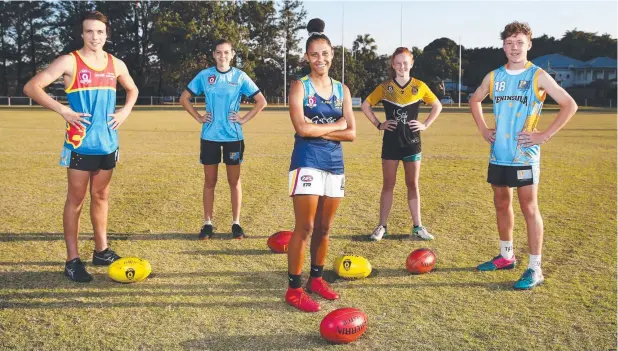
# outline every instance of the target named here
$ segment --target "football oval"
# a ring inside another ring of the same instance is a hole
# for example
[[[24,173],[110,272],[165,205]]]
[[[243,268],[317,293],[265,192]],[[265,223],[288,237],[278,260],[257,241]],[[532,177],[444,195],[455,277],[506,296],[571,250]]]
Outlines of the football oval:
[[[366,315],[360,310],[352,308],[341,308],[331,312],[324,317],[320,325],[320,333],[323,338],[328,341],[339,344],[353,342],[363,335],[367,328],[367,324],[368,320]]]
[[[361,256],[351,255],[345,255],[338,257],[335,261],[334,266],[334,270],[339,277],[346,278],[350,278],[354,279],[359,278],[364,278],[370,275],[372,271],[371,263],[365,258]]]
[[[135,257],[124,257],[113,262],[108,269],[108,276],[116,282],[127,283],[139,282],[147,278],[151,272],[151,265],[147,260]]]

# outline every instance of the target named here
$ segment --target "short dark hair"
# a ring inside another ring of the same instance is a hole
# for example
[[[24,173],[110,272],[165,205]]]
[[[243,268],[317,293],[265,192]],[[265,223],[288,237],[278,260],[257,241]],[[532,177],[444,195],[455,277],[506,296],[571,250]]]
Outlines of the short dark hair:
[[[213,51],[216,51],[216,47],[223,44],[229,44],[233,51],[234,50],[234,46],[233,46],[232,42],[226,39],[220,39],[216,41],[213,46]]]
[[[307,30],[309,34],[309,37],[306,42],[306,53],[310,45],[314,41],[321,40],[325,40],[328,44],[328,45],[332,47],[332,45],[328,37],[324,34],[325,22],[318,18],[314,18],[308,22],[307,26]]]
[[[526,35],[531,42],[532,38],[532,31],[528,23],[515,21],[506,25],[503,32],[501,32],[501,39],[504,40],[514,35],[521,34],[519,33]]]
[[[108,19],[104,14],[98,11],[93,10],[88,12],[83,15],[81,22],[82,28],[82,33],[83,31],[83,22],[87,20],[96,20],[104,23],[106,27],[106,33],[109,37],[110,33],[110,27]]]

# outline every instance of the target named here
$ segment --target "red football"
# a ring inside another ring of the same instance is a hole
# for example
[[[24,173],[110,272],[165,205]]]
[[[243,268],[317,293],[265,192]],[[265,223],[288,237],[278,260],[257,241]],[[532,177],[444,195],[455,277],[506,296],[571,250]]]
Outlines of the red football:
[[[408,271],[414,274],[421,274],[429,272],[433,269],[436,262],[436,257],[434,253],[429,249],[425,248],[421,248],[414,251],[407,257],[406,265]]]
[[[320,333],[323,338],[328,341],[339,344],[353,342],[366,332],[368,319],[366,315],[360,310],[352,308],[341,308],[331,312],[324,317],[320,325]]]
[[[286,253],[288,249],[289,242],[293,232],[289,231],[281,231],[271,235],[268,239],[267,242],[268,247],[273,251],[277,253]]]

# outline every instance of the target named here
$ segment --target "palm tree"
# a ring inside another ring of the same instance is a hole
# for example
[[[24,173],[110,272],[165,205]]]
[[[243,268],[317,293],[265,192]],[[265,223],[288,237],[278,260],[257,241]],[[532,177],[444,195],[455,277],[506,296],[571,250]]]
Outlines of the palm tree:
[[[370,56],[374,57],[378,54],[376,53],[377,49],[377,46],[374,39],[368,33],[363,35],[357,35],[357,39],[353,42],[353,46],[352,50],[355,58],[357,53],[361,56],[366,56],[364,57]]]

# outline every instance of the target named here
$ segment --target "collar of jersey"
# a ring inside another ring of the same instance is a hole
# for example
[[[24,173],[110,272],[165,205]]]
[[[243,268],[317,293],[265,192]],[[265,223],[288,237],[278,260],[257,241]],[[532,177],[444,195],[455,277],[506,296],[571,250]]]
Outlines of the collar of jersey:
[[[216,71],[221,74],[225,74],[231,71],[233,68],[231,65],[230,68],[226,71],[225,72],[218,70],[219,69],[215,66]]]
[[[396,78],[394,78],[392,79],[395,84],[401,89],[405,89],[412,81],[413,78],[411,76],[410,78],[403,86],[399,85],[399,84],[396,80]]]

